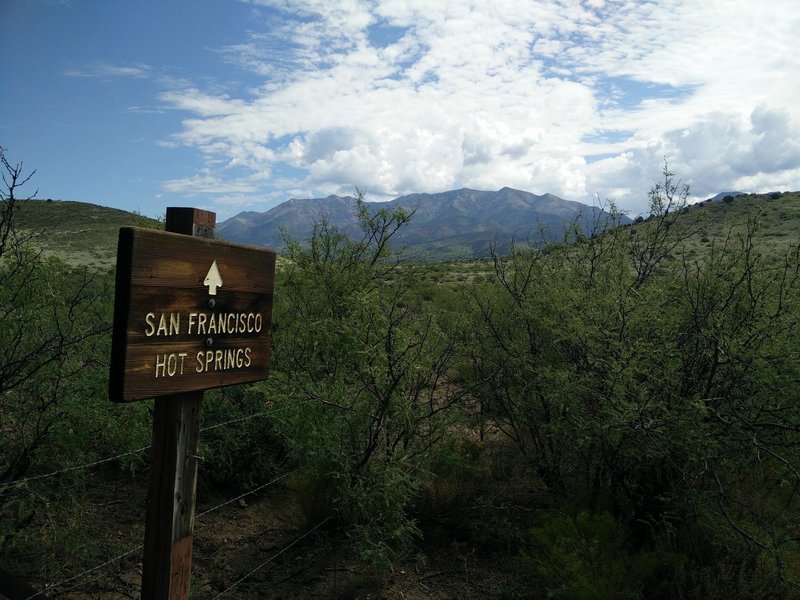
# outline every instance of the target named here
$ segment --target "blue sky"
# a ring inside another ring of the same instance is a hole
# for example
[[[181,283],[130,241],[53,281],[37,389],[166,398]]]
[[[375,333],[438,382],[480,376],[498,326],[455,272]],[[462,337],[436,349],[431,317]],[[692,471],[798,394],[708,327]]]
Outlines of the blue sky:
[[[506,186],[591,203],[612,199],[633,216],[646,210],[647,189],[657,180],[665,159],[698,199],[729,190],[755,191],[800,190],[800,53],[795,51],[800,15],[793,0],[661,0],[654,2],[587,0],[335,0],[127,0],[5,0],[0,25],[0,79],[6,84],[0,103],[0,143],[10,159],[37,171],[28,194],[38,187],[38,197],[85,201],[160,216],[167,206],[193,206],[214,210],[221,221],[243,210],[264,211],[287,199],[351,193],[357,185],[373,200],[466,187],[495,190]]]

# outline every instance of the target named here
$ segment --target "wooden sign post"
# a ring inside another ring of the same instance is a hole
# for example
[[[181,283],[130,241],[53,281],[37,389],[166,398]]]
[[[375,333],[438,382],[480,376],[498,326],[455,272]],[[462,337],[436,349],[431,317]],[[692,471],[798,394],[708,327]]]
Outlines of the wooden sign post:
[[[204,389],[264,379],[268,375],[275,254],[271,251],[213,241],[216,214],[193,208],[167,208],[166,232],[134,228],[121,228],[118,248],[114,324],[109,392],[111,400],[122,402],[155,397],[153,421],[153,460],[147,506],[141,598],[148,600],[189,600],[200,410]]]

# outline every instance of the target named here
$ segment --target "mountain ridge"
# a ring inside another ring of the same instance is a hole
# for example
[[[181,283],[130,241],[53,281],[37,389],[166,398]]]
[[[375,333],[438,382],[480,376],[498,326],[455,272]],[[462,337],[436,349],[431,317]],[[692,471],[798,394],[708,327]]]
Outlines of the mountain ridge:
[[[32,247],[48,256],[55,256],[71,265],[105,272],[115,267],[119,228],[133,226],[163,229],[163,223],[136,213],[97,204],[64,200],[31,199],[19,201],[15,220],[17,232],[28,239]],[[759,217],[758,238],[764,242],[767,254],[780,258],[800,241],[800,191],[743,194],[730,201],[699,202],[686,208],[680,218],[696,222],[697,232],[687,243],[685,251],[695,258],[704,255],[716,240],[729,238],[731,229],[749,222],[755,212]],[[444,262],[450,259],[477,254],[485,249],[487,239],[494,240],[491,232],[481,237],[472,233],[431,240],[416,245],[404,256],[411,261],[420,258],[427,262],[440,259]],[[529,239],[520,232],[516,241],[524,243]],[[301,241],[308,237],[305,233],[295,237]],[[250,211],[254,215],[264,214]]]
[[[599,208],[563,199],[550,193],[541,195],[505,187],[494,192],[467,188],[435,193],[418,193],[401,196],[387,202],[364,202],[369,210],[401,208],[415,213],[411,222],[395,235],[396,245],[403,247],[415,258],[478,258],[488,255],[491,246],[508,247],[516,240],[529,240],[539,242],[560,237],[566,228],[577,222],[587,231],[595,222],[610,219],[611,215]],[[220,223],[217,230],[220,236],[233,242],[279,248],[283,245],[283,233],[302,242],[309,237],[314,220],[325,217],[329,223],[348,235],[358,234],[357,201],[353,196],[330,195],[324,198],[290,199],[262,213],[251,211],[242,212]],[[631,222],[623,216],[622,223]]]

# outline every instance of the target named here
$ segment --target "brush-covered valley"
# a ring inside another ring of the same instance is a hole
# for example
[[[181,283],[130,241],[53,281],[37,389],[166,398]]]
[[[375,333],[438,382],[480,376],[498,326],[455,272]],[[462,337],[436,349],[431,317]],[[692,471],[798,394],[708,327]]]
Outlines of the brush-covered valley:
[[[413,262],[405,259],[394,235],[414,219],[413,209],[362,209],[357,232],[345,234],[320,217],[302,239],[288,239],[278,255],[269,379],[204,392],[191,584],[192,598],[356,598],[761,599],[800,597],[800,193],[747,194],[689,206],[686,192],[667,168],[650,193],[650,216],[632,224],[615,214],[593,227],[569,226],[543,243],[521,243],[481,260]],[[139,598],[145,501],[151,464],[152,401],[115,404],[107,399],[117,233],[120,226],[163,227],[157,220],[92,204],[4,198],[0,226],[0,551],[1,593],[58,598]]]

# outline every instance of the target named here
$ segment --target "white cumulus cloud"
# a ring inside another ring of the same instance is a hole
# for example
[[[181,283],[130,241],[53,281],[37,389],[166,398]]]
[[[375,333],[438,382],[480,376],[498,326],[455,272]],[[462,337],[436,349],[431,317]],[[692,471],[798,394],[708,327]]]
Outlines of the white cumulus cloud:
[[[238,192],[288,200],[292,190],[313,193],[350,193],[356,185],[379,199],[415,192],[435,192],[465,186],[490,190],[507,186],[589,202],[593,197],[610,197],[635,214],[646,208],[646,194],[667,159],[673,171],[702,195],[729,189],[757,190],[798,187],[800,168],[800,53],[793,52],[800,15],[790,0],[755,3],[745,0],[670,0],[653,4],[635,1],[499,0],[494,1],[350,0],[334,3],[321,0],[250,0],[261,24],[238,43],[218,50],[226,61],[251,74],[259,83],[244,96],[204,90],[198,83],[162,94],[163,103],[187,115],[171,142],[199,149],[220,187],[230,171],[233,187],[242,185],[241,168],[253,175]],[[190,188],[208,175],[168,183],[171,189]]]

